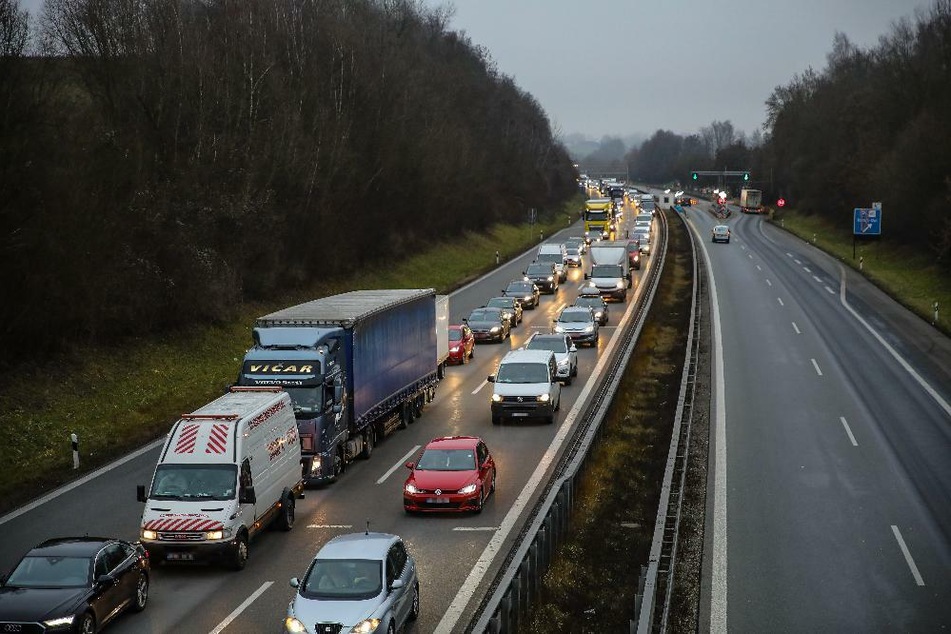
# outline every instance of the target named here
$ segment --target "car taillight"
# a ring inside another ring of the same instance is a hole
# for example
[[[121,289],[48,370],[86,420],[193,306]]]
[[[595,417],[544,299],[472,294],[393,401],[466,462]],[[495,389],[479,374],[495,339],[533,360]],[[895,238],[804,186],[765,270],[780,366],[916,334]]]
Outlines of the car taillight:
[[[314,444],[313,441],[313,436],[309,435],[300,435],[301,447],[302,451],[313,451]]]

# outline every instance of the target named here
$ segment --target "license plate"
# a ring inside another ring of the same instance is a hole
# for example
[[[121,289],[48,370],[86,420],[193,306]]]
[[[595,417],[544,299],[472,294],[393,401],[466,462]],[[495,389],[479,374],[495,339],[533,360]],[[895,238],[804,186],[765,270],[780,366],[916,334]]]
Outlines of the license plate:
[[[451,501],[448,498],[440,497],[438,498],[427,498],[427,502],[431,504],[447,504]]]
[[[168,552],[166,555],[166,559],[173,560],[190,561],[194,559],[194,555],[192,553]]]
[[[512,413],[513,418],[514,417],[527,417],[528,415],[528,413],[522,412],[516,412]]]

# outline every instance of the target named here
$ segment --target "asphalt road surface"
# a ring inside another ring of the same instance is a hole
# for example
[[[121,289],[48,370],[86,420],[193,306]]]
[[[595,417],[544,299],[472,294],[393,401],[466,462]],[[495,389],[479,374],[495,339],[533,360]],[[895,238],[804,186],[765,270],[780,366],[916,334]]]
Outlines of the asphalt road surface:
[[[951,625],[951,383],[951,347],[948,340],[833,259],[756,216],[735,215],[726,221],[715,220],[702,205],[685,213],[704,250],[711,269],[714,322],[714,396],[704,588],[701,628],[719,632],[848,631],[946,631]],[[711,243],[711,227],[723,223],[732,226],[731,243]]]
[[[493,426],[490,421],[490,386],[485,381],[505,352],[522,344],[533,330],[547,331],[561,307],[572,302],[583,279],[582,269],[570,269],[568,281],[555,296],[543,295],[540,307],[526,312],[524,321],[504,344],[479,344],[471,363],[451,368],[421,418],[407,430],[394,433],[376,447],[371,460],[354,462],[338,483],[309,492],[298,502],[296,526],[291,533],[266,532],[251,543],[251,554],[246,570],[236,573],[209,566],[156,566],[149,605],[143,614],[124,615],[108,628],[110,632],[278,632],[293,593],[288,578],[301,575],[317,550],[333,536],[365,529],[401,534],[418,563],[421,583],[421,616],[410,632],[457,631],[464,627],[523,522],[522,514],[539,493],[568,433],[599,358],[612,352],[616,326],[639,290],[636,283],[625,304],[611,303],[610,324],[602,328],[599,346],[579,349],[579,375],[571,386],[563,388],[562,405],[554,425],[528,423]],[[0,570],[7,570],[30,546],[53,536],[95,534],[137,539],[142,507],[135,499],[135,484],[148,484],[160,449],[156,446],[38,506],[0,520]],[[405,516],[402,507],[403,463],[416,457],[421,446],[434,437],[461,434],[484,437],[498,465],[498,486],[480,515],[436,516]],[[451,323],[457,323],[473,309],[499,293],[511,279],[520,278],[535,249],[450,295]],[[558,235],[580,235],[583,230],[578,222]],[[624,223],[631,220],[633,209],[626,210]]]

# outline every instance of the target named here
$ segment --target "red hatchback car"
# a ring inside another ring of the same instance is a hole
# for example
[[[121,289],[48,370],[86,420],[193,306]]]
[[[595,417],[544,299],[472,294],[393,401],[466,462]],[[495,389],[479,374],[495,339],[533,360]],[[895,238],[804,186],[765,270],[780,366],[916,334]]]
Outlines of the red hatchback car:
[[[480,438],[465,436],[435,438],[427,444],[417,462],[407,462],[406,466],[411,472],[404,485],[404,509],[407,513],[422,512],[445,512],[466,511],[481,512],[486,499],[496,488],[496,470],[494,461],[485,444]]]
[[[449,363],[458,364],[462,364],[466,363],[473,357],[475,344],[475,339],[472,330],[466,325],[449,325],[449,355],[448,359]]]

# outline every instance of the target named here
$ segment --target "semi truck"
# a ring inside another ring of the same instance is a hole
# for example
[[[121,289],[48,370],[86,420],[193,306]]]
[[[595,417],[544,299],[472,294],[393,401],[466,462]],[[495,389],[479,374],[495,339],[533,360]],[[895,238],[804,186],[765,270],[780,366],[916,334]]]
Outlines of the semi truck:
[[[762,201],[762,191],[755,189],[751,189],[743,188],[740,193],[740,208],[743,213],[752,213],[759,214],[763,212]]]
[[[591,246],[589,254],[592,263],[591,272],[585,275],[585,279],[589,280],[589,285],[597,288],[602,297],[615,299],[621,301],[626,301],[627,289],[631,287],[632,282],[627,251],[627,241],[603,241]]]
[[[303,479],[309,485],[333,482],[357,457],[370,458],[375,444],[390,432],[413,422],[421,413],[426,402],[432,400],[442,371],[438,341],[445,340],[448,350],[448,319],[438,319],[437,298],[433,289],[400,289],[392,290],[359,290],[322,298],[274,312],[257,319],[252,333],[253,347],[246,353],[237,383],[247,386],[280,385],[292,398],[301,443]]]
[[[584,236],[586,243],[590,244],[603,238],[608,238],[614,229],[614,205],[610,198],[602,198],[600,199],[590,199],[586,201],[583,213],[584,227]]]

